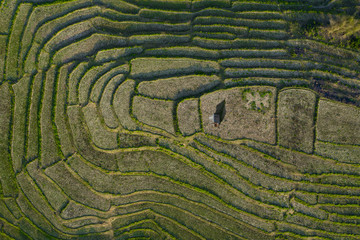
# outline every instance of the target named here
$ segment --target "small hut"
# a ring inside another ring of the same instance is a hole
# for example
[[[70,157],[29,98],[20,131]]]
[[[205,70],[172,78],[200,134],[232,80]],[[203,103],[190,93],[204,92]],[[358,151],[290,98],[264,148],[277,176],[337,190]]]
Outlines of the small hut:
[[[209,117],[209,119],[214,125],[216,128],[220,123],[220,115],[216,113],[212,115]]]
[[[225,107],[225,100],[223,100],[223,101],[218,104],[217,104],[215,113],[209,117],[209,121],[210,119],[211,123],[213,123],[215,127],[218,127],[223,120],[225,116],[226,112]]]

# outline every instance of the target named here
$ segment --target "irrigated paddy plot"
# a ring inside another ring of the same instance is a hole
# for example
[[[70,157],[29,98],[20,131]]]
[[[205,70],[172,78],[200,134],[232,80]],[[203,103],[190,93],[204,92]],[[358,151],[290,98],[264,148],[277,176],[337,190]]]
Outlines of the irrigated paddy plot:
[[[62,239],[248,239],[252,240],[279,239],[360,239],[360,50],[360,1],[322,0],[73,0],[66,1],[36,0],[0,0],[0,239],[33,240]],[[342,22],[348,25],[340,30]]]

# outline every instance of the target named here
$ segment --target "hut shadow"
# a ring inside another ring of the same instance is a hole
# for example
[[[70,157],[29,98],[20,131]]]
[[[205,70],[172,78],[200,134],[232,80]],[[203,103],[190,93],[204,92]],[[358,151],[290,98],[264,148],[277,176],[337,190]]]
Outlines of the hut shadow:
[[[214,112],[214,116],[217,115],[219,119],[218,125],[220,125],[224,118],[226,114],[225,101],[224,99],[223,101],[218,104],[217,103],[215,114]]]

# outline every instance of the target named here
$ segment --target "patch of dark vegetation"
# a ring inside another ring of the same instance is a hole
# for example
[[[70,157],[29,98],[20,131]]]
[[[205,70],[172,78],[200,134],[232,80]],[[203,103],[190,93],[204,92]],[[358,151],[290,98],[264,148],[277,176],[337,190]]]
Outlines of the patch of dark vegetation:
[[[360,105],[360,89],[358,88],[351,87],[335,82],[331,82],[323,80],[317,79],[313,79],[312,83],[312,87],[315,91],[319,93],[320,96],[341,102],[354,105],[359,107]]]
[[[287,19],[289,22],[289,30],[294,38],[306,38],[315,39],[342,47],[354,49],[358,49],[360,45],[360,33],[359,29],[360,23],[360,6],[357,0],[341,0],[339,1],[331,1],[326,5],[313,7],[315,11],[304,11],[288,14]]]
[[[119,144],[120,148],[130,148],[146,146],[156,146],[155,139],[151,138],[151,137],[139,135],[122,133],[120,134],[119,135]]]

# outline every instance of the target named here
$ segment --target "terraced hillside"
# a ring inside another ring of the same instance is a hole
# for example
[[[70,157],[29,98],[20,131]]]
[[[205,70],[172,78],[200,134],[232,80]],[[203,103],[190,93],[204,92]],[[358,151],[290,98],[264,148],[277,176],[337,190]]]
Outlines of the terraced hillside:
[[[36,0],[1,0],[0,8],[0,239],[186,239],[360,239],[360,53],[355,49],[344,48],[313,38],[300,38],[292,33],[291,23],[308,15],[321,16],[356,9],[358,2],[354,1],[342,8],[343,1],[311,0],[86,0],[66,1]],[[221,123],[216,125],[209,119],[215,115]]]

